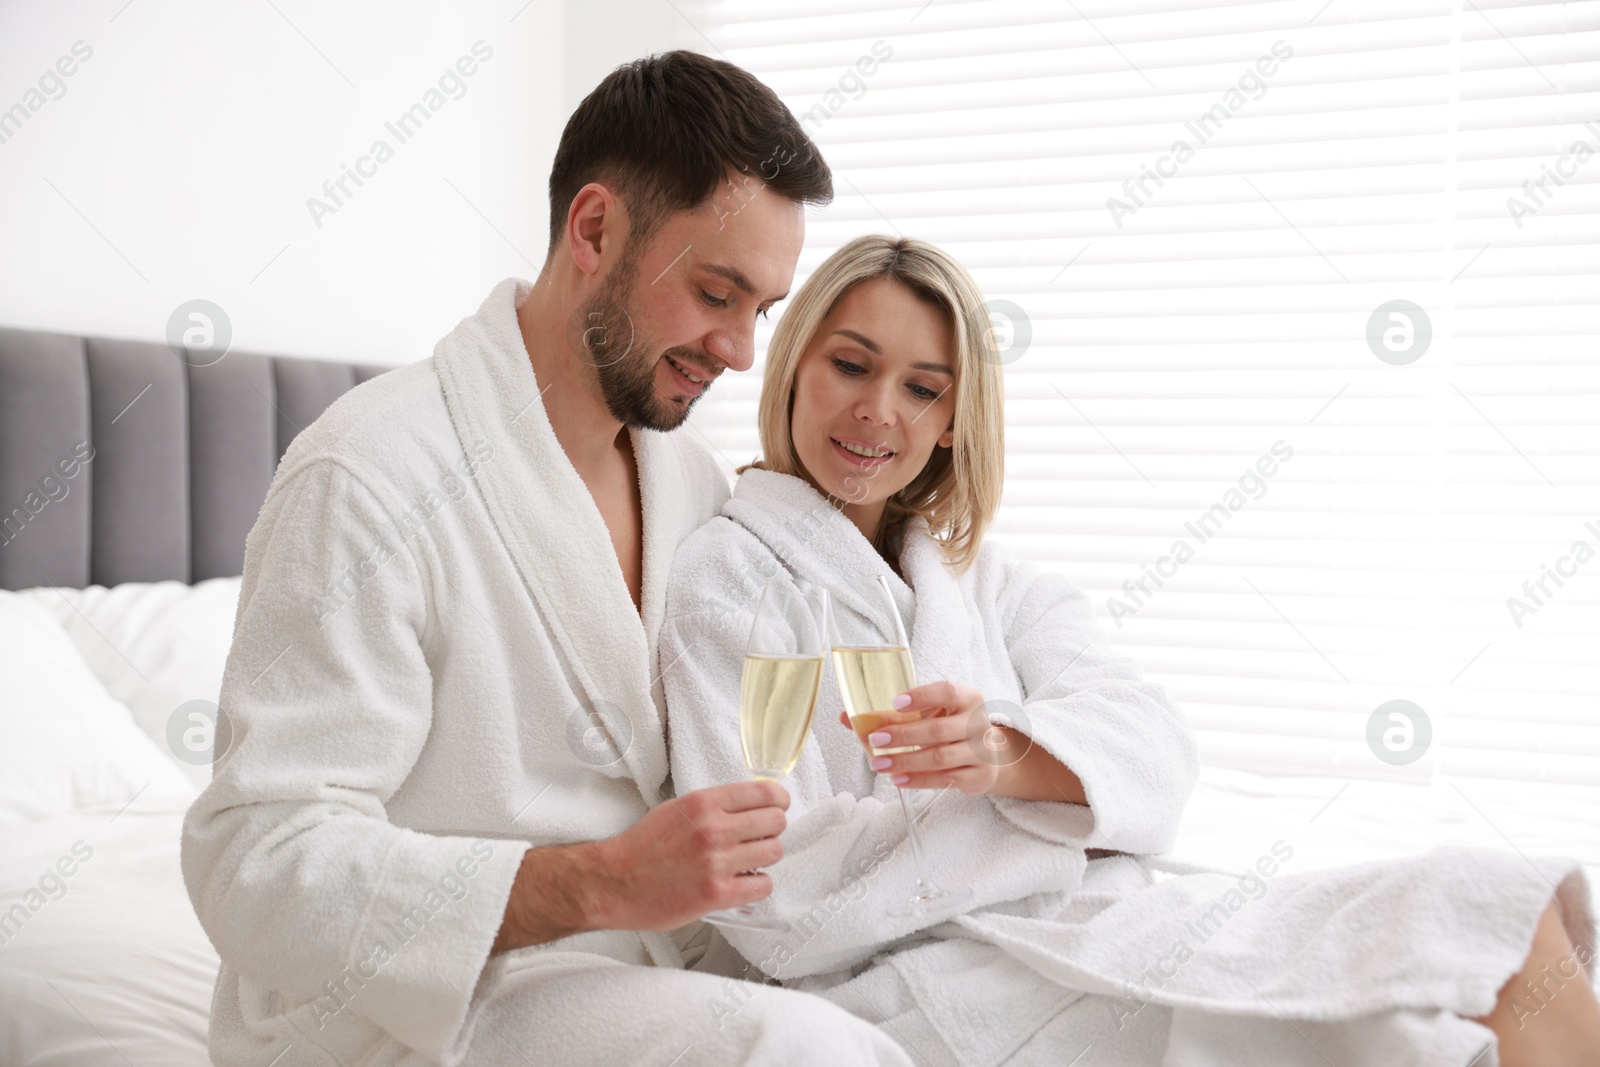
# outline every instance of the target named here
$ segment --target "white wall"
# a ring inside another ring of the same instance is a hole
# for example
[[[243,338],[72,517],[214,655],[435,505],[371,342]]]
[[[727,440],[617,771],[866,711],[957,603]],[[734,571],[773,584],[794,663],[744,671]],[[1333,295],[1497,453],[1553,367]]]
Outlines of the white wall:
[[[695,4],[684,0],[568,0],[566,20],[566,110],[569,114],[606,74],[620,64],[649,53],[681,48],[713,54],[711,44],[694,28]]]
[[[103,0],[87,5],[0,4],[0,108],[36,106],[21,124],[0,131],[0,325],[161,341],[173,309],[195,297],[213,301],[230,317],[236,349],[384,363],[418,360],[508,274],[532,278],[543,258],[549,162],[569,111],[609,68],[640,53],[693,42],[694,33],[667,3],[518,0],[452,5],[419,2],[323,5],[304,0],[214,3],[192,0]],[[411,137],[403,143],[384,126],[416,103],[479,41],[492,51]],[[306,202],[339,177],[382,138],[393,151],[333,212],[315,220]],[[58,88],[38,80],[79,42],[91,53]]]

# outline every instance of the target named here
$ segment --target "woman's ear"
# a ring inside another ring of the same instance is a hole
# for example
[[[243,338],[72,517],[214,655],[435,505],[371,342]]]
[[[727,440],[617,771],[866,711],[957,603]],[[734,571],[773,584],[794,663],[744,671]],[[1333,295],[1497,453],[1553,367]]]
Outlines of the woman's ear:
[[[952,426],[945,431],[937,440],[937,446],[950,449],[953,445],[954,437],[953,422]]]

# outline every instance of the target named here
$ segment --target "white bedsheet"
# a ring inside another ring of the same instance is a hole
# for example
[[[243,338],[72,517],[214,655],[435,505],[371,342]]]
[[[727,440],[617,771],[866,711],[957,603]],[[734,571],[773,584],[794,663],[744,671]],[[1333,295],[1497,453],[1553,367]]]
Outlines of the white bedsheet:
[[[0,912],[10,908],[53,871],[64,892],[48,877],[41,907],[0,927],[0,1064],[36,1067],[205,1067],[206,1033],[217,958],[194,916],[179,874],[178,847],[183,807],[176,803],[142,804],[138,801],[126,811],[87,809],[74,814],[7,826],[0,844]]]
[[[1516,852],[1527,856],[1556,854],[1574,857],[1585,866],[1592,888],[1600,886],[1600,787],[1455,778],[1426,784],[1381,780],[1267,776],[1207,767],[1183,818],[1172,858],[1228,869],[1244,869],[1281,839],[1296,851],[1286,869],[1305,870],[1410,854],[1443,844]]]
[[[50,1067],[123,1067],[150,1064],[172,1067],[205,1066],[206,1025],[217,959],[193,915],[178,872],[179,808],[138,802],[122,815],[109,809],[9,826],[0,845],[0,911],[18,900],[80,840],[94,852],[64,883],[67,893],[37,909],[15,932],[6,927],[0,943],[0,1063]],[[1577,856],[1600,887],[1600,788],[1460,780],[1427,785],[1324,778],[1276,778],[1208,768],[1185,815],[1174,858],[1220,868],[1244,868],[1282,839],[1296,851],[1286,869],[1308,869],[1406,854],[1446,842],[1534,854],[1557,853]]]

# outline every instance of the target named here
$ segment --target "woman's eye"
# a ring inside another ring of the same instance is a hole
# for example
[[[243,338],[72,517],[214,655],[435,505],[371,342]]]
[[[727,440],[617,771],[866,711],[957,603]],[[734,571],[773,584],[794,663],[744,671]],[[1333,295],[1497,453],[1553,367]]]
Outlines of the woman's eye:
[[[726,306],[727,300],[723,298],[716,297],[706,292],[702,291],[701,295],[704,302],[710,306],[720,308]]]
[[[941,394],[924,386],[916,384],[911,384],[909,388],[917,398],[929,401],[937,399]]]
[[[853,376],[864,372],[864,368],[859,365],[836,357],[833,361],[834,365],[843,373]]]

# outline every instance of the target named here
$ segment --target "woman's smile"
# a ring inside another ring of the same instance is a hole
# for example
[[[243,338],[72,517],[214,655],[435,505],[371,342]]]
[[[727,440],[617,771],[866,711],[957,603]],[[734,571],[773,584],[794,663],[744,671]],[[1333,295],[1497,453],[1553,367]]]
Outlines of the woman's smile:
[[[892,460],[896,453],[882,444],[867,441],[858,437],[836,436],[829,438],[837,453],[848,462],[861,467],[870,468],[880,467]]]

